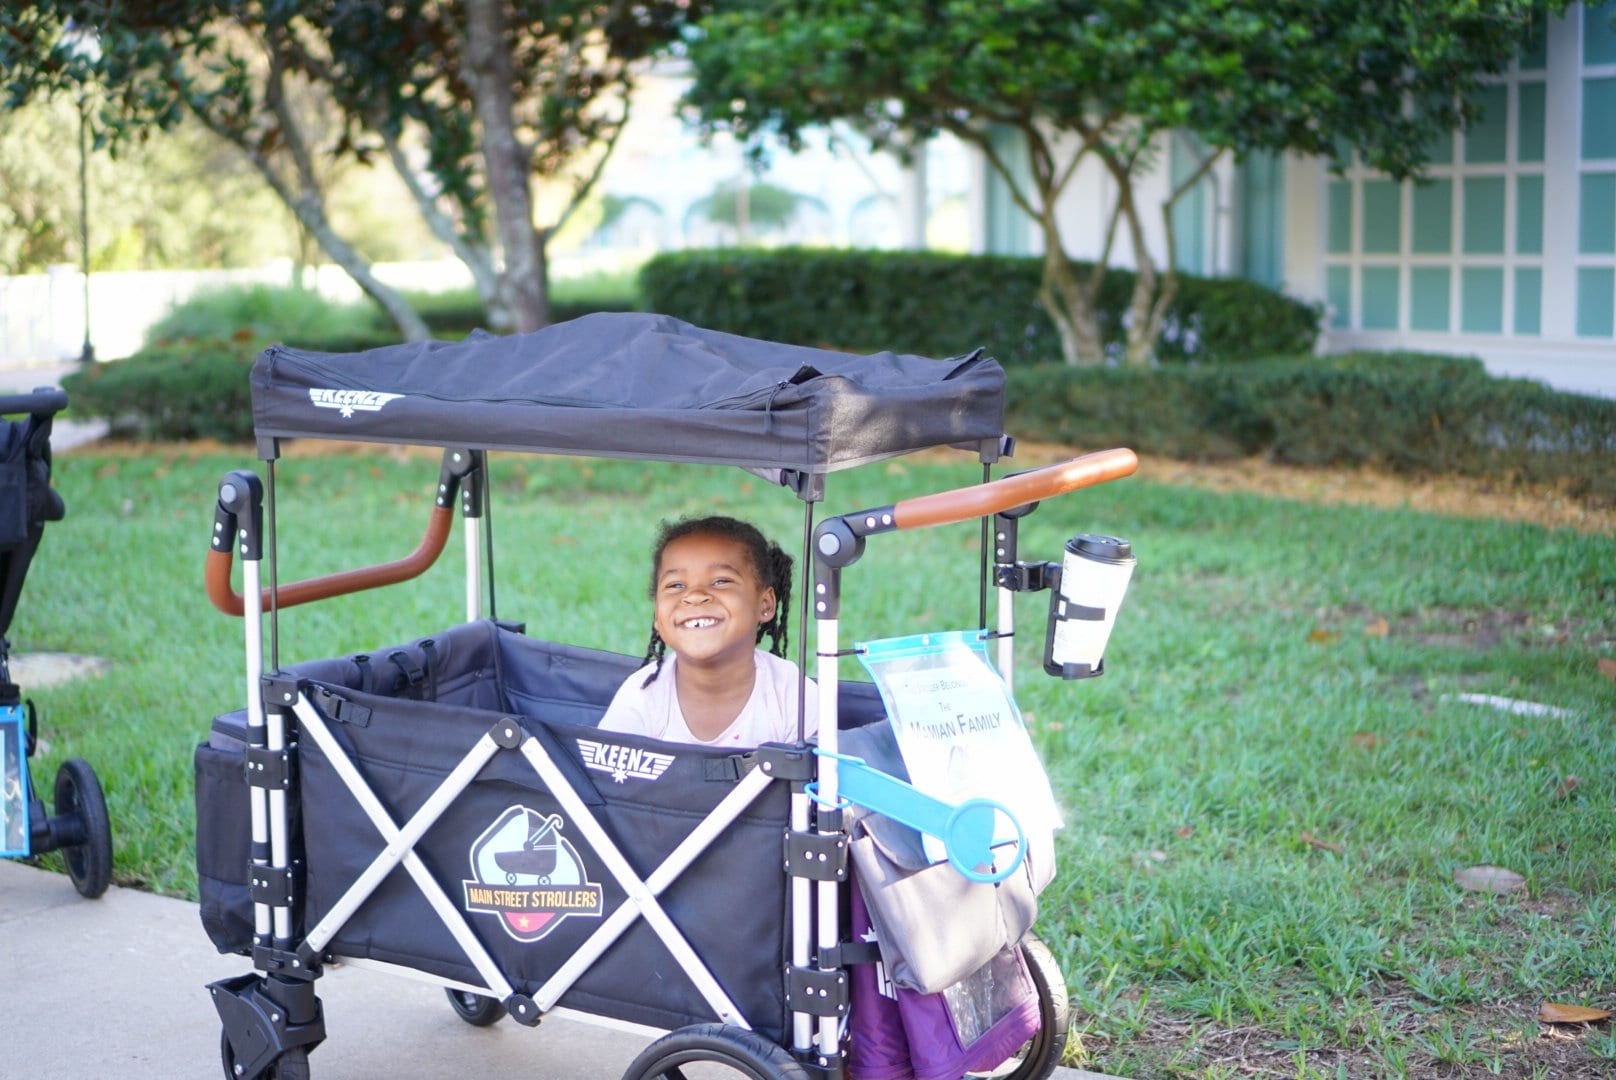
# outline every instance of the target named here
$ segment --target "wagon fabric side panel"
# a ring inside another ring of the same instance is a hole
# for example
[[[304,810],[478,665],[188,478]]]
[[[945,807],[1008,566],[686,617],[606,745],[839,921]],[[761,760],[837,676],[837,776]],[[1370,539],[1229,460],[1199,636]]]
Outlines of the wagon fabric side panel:
[[[512,983],[533,994],[626,897],[559,802],[519,755],[499,754],[414,848]],[[785,1023],[781,971],[786,883],[781,868],[781,839],[787,819],[787,792],[777,784],[662,895],[663,907],[754,1026],[778,1039]],[[550,753],[640,877],[648,875],[733,786],[721,753],[602,734],[594,728],[519,718]],[[372,710],[365,725],[333,723],[333,732],[396,822],[408,820],[477,740],[504,714],[347,692],[344,698]],[[641,919],[560,999],[560,1005],[662,1028],[713,1018],[701,996]],[[305,741],[301,755],[301,794],[307,862],[307,924],[315,925],[380,853],[384,843],[320,749]],[[333,952],[396,963],[476,985],[477,973],[406,873],[396,869],[329,943]]]

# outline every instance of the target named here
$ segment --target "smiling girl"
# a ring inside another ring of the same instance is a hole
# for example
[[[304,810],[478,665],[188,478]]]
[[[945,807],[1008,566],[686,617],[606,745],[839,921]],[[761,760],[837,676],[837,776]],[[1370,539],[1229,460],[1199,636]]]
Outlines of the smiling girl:
[[[600,725],[603,730],[644,735],[665,740],[747,749],[764,742],[796,742],[798,732],[799,668],[784,657],[793,559],[748,523],[721,515],[664,524],[654,549],[650,596],[654,605],[653,627],[643,668],[631,675],[617,691]],[[806,736],[815,735],[817,710],[816,686],[806,681]],[[756,647],[767,634],[772,644],[768,653]]]

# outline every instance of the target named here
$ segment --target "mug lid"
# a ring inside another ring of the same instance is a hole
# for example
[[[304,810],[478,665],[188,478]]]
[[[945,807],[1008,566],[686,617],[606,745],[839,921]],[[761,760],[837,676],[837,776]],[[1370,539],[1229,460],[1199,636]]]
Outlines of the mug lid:
[[[1098,534],[1080,534],[1068,540],[1066,547],[1074,553],[1093,558],[1111,560],[1125,560],[1132,557],[1131,543],[1121,538]]]

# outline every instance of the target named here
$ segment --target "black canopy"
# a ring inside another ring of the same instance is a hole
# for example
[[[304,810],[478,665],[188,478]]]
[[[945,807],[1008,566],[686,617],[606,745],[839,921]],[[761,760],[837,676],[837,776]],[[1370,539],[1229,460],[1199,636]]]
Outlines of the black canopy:
[[[944,361],[884,352],[866,356],[776,343],[703,329],[670,317],[638,313],[601,313],[506,338],[479,332],[461,342],[408,343],[347,354],[314,353],[277,345],[260,354],[251,375],[255,429],[266,458],[275,456],[275,439],[305,437],[721,464],[822,473],[914,450],[948,444],[981,445],[1002,436],[1003,371],[996,361],[980,353]]]

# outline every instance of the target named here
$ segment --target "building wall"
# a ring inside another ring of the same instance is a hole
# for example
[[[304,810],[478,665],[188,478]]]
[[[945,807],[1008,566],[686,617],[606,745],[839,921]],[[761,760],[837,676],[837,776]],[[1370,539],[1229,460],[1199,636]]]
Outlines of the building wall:
[[[1519,59],[1484,91],[1485,118],[1472,131],[1455,133],[1435,147],[1426,183],[1396,182],[1351,163],[1342,176],[1332,176],[1325,161],[1293,154],[1223,164],[1174,210],[1179,268],[1198,273],[1239,274],[1329,306],[1321,350],[1408,349],[1480,356],[1494,373],[1540,378],[1565,389],[1616,396],[1616,28],[1616,0],[1574,5],[1522,49]],[[1095,161],[1081,166],[1057,211],[1069,255],[1083,260],[1097,255],[1116,189]],[[1044,247],[1030,220],[1010,205],[1002,180],[978,162],[973,250],[1037,255]],[[1141,208],[1159,208],[1172,180],[1187,174],[1195,147],[1179,135],[1158,148],[1159,168],[1139,180],[1136,195]],[[1145,210],[1147,243],[1159,266],[1166,253],[1160,213]],[[1127,239],[1120,235],[1112,250],[1111,264],[1128,268],[1136,261]]]
[[[1330,176],[1321,161],[1289,160],[1287,183],[1315,192],[1317,210],[1300,198],[1288,205],[1287,236],[1316,235],[1320,243],[1297,250],[1286,262],[1291,290],[1329,305],[1324,349],[1403,348],[1479,355],[1495,373],[1544,378],[1565,388],[1616,395],[1616,31],[1610,26],[1616,4],[1576,5],[1535,41],[1527,42],[1508,73],[1491,82],[1484,95],[1486,115],[1479,124],[1435,146],[1427,183],[1396,182],[1352,164],[1341,177]]]
[[[1225,274],[1234,272],[1238,245],[1236,232],[1239,169],[1225,157],[1172,210],[1179,268],[1195,273]],[[1044,239],[1034,220],[1012,201],[1005,180],[989,167],[983,154],[973,151],[972,252],[1037,256],[1045,251]],[[1073,259],[1095,260],[1104,248],[1106,229],[1116,201],[1117,185],[1092,154],[1077,167],[1057,206],[1056,219],[1065,249]],[[1201,148],[1190,138],[1174,135],[1161,138],[1154,157],[1166,165],[1137,177],[1135,187],[1145,245],[1157,267],[1163,265],[1167,255],[1166,226],[1160,209],[1175,185],[1194,170]],[[1018,187],[1031,197],[1024,138],[1012,129],[999,129],[995,137],[996,151],[1014,173]],[[1126,229],[1119,224],[1111,245],[1108,265],[1132,269],[1138,262]],[[1052,151],[1058,161],[1067,161],[1077,142],[1069,137],[1055,140]]]

